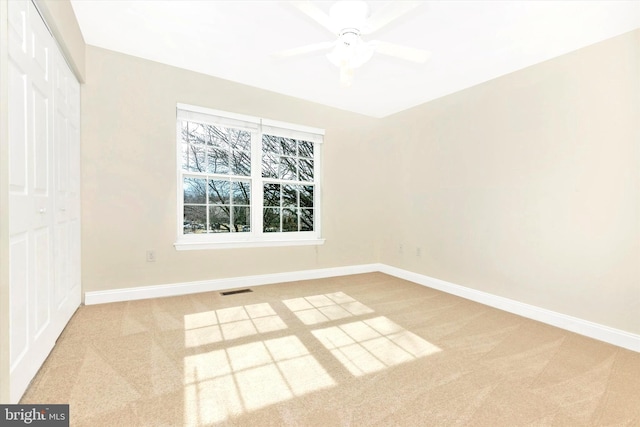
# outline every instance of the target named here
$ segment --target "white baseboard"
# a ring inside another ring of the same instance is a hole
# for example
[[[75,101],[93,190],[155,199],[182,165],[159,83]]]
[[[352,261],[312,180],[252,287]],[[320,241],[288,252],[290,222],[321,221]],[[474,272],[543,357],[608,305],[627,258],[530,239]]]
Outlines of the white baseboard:
[[[547,324],[585,336],[631,350],[640,353],[640,335],[635,334],[553,311],[502,297],[469,288],[424,275],[383,264],[379,264],[379,271],[393,276],[470,300],[527,318]]]
[[[84,304],[88,305],[126,301],[152,298],[174,296],[196,293],[225,290],[237,288],[306,280],[374,272],[379,271],[379,264],[365,264],[363,265],[349,266],[271,274],[199,281],[128,288],[101,291],[85,292]]]
[[[149,286],[102,291],[86,292],[84,303],[87,305],[181,295],[279,283],[374,272],[380,272],[454,295],[534,320],[634,351],[640,353],[640,335],[634,334],[621,330],[495,295],[380,263],[270,274],[161,285]]]

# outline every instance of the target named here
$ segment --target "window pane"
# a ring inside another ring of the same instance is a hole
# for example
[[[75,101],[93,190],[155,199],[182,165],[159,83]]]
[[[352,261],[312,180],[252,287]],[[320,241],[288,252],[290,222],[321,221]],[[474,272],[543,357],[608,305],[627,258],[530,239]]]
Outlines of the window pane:
[[[280,149],[278,143],[278,137],[273,136],[269,135],[263,135],[262,138],[263,149],[263,153],[279,153]]]
[[[298,202],[297,197],[298,189],[297,191],[298,186],[288,185],[282,185],[282,206],[285,207],[294,207],[294,208],[298,206]]]
[[[300,186],[300,207],[304,207],[313,208],[314,206],[314,186]]]
[[[230,182],[225,180],[209,180],[209,203],[214,204],[220,204],[228,205],[230,202]]]
[[[264,184],[263,190],[264,196],[264,206],[273,206],[280,207],[280,184]]]
[[[290,155],[295,156],[297,153],[297,141],[293,139],[281,137],[278,137],[279,140],[281,148],[281,152],[286,155]]]
[[[205,126],[201,124],[197,123],[189,122],[188,125],[188,139],[189,143],[196,144],[204,144],[206,139]]]
[[[304,159],[300,159],[299,180],[302,181],[313,181],[314,177],[314,171],[313,160]]]
[[[225,151],[229,150],[229,140],[228,135],[229,129],[219,126],[210,125],[206,125],[207,138],[207,142],[211,145],[219,147]]]
[[[263,219],[263,232],[280,232],[280,208],[264,208]]]
[[[206,206],[184,206],[183,223],[183,230],[184,234],[203,233],[206,228]]]
[[[251,231],[250,228],[250,208],[246,207],[234,207],[233,212],[234,232],[247,232]]]
[[[205,146],[198,144],[189,144],[187,147],[187,162],[185,170],[190,171],[205,172]]]
[[[298,140],[298,154],[300,157],[313,158],[314,151],[314,147],[312,142],[300,140],[299,142]]]
[[[184,178],[183,184],[184,198],[184,203],[197,204],[201,203],[202,204],[207,203],[205,202],[206,196],[206,190],[205,179],[195,178]]]
[[[303,231],[313,231],[314,227],[313,222],[313,209],[301,209],[300,212],[300,230]]]
[[[233,150],[251,150],[251,135],[249,131],[231,128],[228,128],[227,133],[228,140],[230,145]]]
[[[251,176],[251,161],[250,152],[244,151],[235,150],[231,152],[231,169],[230,173],[235,175],[246,176]]]
[[[189,170],[189,154],[190,152],[189,145],[183,143],[181,146],[181,169],[187,171]]]
[[[289,209],[283,209],[282,227],[284,232],[298,231],[298,219],[297,210]]]
[[[262,163],[262,176],[268,178],[278,178],[278,173],[279,165],[278,156],[272,153],[263,152]]]
[[[246,182],[232,182],[232,187],[233,205],[237,206],[238,205],[250,205],[250,183]]]
[[[279,174],[278,178],[282,179],[293,180],[297,180],[297,171],[296,158],[292,157],[281,156],[280,159],[279,170]]]
[[[229,173],[229,154],[227,150],[218,147],[210,146],[208,153],[208,172],[212,173],[216,173],[225,174]]]
[[[224,232],[230,232],[230,223],[229,206],[217,206],[215,207],[210,207],[209,219],[210,225],[210,231],[215,233]]]

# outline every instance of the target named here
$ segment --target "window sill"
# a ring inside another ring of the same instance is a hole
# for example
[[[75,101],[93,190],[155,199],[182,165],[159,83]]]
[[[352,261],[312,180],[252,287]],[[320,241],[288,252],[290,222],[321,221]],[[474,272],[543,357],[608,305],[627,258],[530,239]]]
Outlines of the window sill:
[[[326,239],[292,239],[290,240],[271,240],[249,241],[208,242],[200,241],[177,241],[174,245],[175,249],[179,251],[192,250],[204,250],[227,249],[243,248],[266,247],[300,246],[317,245],[323,245]]]

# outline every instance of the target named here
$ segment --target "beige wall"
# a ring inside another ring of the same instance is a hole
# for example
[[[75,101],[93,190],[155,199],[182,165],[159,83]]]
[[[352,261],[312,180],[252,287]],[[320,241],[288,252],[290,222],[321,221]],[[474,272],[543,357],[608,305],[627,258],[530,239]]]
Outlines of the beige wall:
[[[371,139],[375,139],[377,120],[184,70],[94,47],[87,47],[86,82],[82,89],[82,270],[83,292],[322,268],[376,262],[375,218],[364,208],[375,195],[376,166],[383,154]],[[322,222],[325,245],[221,250],[176,251],[173,246],[176,239],[176,103],[183,103],[306,125],[326,129],[323,157]],[[147,263],[144,254],[149,248],[156,251],[157,262]]]
[[[399,208],[400,215],[383,237],[382,262],[454,283],[635,333],[640,333],[640,29],[386,118],[385,125],[398,130],[397,140],[403,143],[401,188],[405,188]],[[404,254],[399,254],[398,245],[404,244]],[[416,247],[423,249],[420,257],[416,255]]]

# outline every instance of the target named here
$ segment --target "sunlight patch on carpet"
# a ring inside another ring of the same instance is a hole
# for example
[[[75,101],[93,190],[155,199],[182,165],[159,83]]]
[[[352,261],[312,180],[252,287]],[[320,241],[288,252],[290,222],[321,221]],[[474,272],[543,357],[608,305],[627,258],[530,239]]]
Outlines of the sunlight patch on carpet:
[[[312,331],[313,335],[347,368],[352,375],[359,376],[372,373],[403,363],[439,352],[441,349],[395,323],[383,316],[349,323]]]
[[[338,292],[328,294],[297,298],[282,301],[305,325],[313,325],[325,322],[361,315],[373,313],[373,310],[353,298],[342,292]]]
[[[296,336],[287,336],[279,338],[258,341],[185,357],[184,362],[185,388],[185,421],[187,425],[206,425],[222,421],[235,416],[315,391],[337,385],[334,380]]]
[[[250,336],[262,333],[284,330],[287,326],[268,303],[250,305],[234,307],[184,315],[185,335],[185,347],[195,347]]]
[[[373,373],[436,353],[441,349],[383,316],[376,315],[375,311],[343,292],[336,292],[289,299],[281,301],[303,325],[286,324],[295,318],[284,315],[280,317],[269,303],[245,305],[184,315],[185,343],[195,353],[184,358],[184,411],[186,425],[208,425],[226,421],[249,412],[338,385],[326,369],[341,365],[355,377]],[[312,355],[303,341],[318,352]],[[327,322],[331,323],[324,328],[317,325]]]

